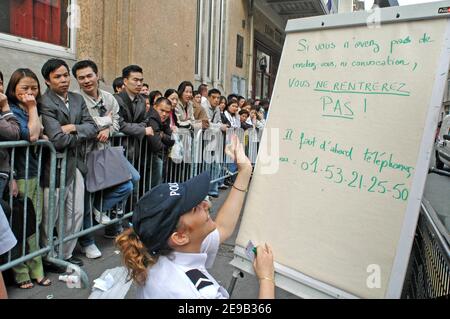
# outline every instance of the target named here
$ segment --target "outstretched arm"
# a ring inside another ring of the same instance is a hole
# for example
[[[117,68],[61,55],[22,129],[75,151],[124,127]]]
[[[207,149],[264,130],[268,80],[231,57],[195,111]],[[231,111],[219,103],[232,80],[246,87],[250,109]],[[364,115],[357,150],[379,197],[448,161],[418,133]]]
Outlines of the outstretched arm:
[[[252,172],[252,166],[250,161],[245,154],[244,149],[237,136],[233,136],[231,145],[228,145],[226,151],[229,156],[234,159],[238,166],[238,175],[227,199],[219,210],[216,221],[217,228],[220,234],[221,243],[225,242],[233,233],[237,224],[243,205]]]

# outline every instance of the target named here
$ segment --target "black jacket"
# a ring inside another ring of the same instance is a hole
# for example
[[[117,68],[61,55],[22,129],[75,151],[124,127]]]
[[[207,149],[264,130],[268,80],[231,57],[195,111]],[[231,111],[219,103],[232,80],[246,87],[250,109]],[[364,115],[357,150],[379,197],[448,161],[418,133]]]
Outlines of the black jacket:
[[[230,128],[231,126],[231,124],[227,117],[226,117],[224,113],[221,113],[221,117],[222,123],[226,125]]]
[[[121,93],[114,95],[120,107],[120,111],[119,113],[121,117],[120,122],[120,130],[121,132],[130,136],[134,136],[141,137],[145,136],[145,129],[147,126],[148,121],[148,117],[146,113],[146,105],[145,98],[141,95],[136,95],[137,101],[134,105],[126,91],[121,92]]]
[[[152,127],[154,132],[154,136],[148,136],[148,142],[150,147],[150,151],[155,154],[162,155],[164,151],[165,151],[169,148],[174,145],[175,141],[171,139],[172,131],[170,127],[170,118],[163,123],[162,124],[161,119],[157,111],[152,108],[149,113],[148,126]]]

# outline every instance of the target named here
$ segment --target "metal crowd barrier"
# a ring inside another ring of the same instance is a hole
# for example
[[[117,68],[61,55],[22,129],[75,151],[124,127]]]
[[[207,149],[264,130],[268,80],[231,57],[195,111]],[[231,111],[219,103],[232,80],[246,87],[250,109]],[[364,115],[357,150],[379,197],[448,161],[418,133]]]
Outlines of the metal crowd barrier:
[[[411,254],[403,291],[402,298],[407,299],[425,299],[446,297],[450,297],[450,235],[443,226],[430,203],[425,199],[422,200],[421,211]]]
[[[0,272],[15,267],[28,261],[34,258],[48,254],[53,248],[53,239],[48,240],[47,244],[43,245],[40,239],[42,226],[40,222],[43,211],[43,191],[40,186],[40,182],[42,175],[43,158],[45,155],[50,162],[50,180],[48,202],[49,211],[53,212],[55,207],[56,169],[57,154],[53,144],[47,141],[39,141],[32,145],[24,141],[17,142],[0,142],[0,149],[10,149],[11,158],[10,163],[10,179],[8,185],[12,182],[12,176],[14,176],[14,169],[16,162],[16,153],[20,151],[25,152],[25,161],[24,192],[21,194],[24,199],[28,198],[30,193],[35,191],[35,203],[31,203],[33,210],[29,205],[30,201],[23,200],[23,211],[13,211],[18,205],[11,192],[5,195],[6,199],[3,203],[7,205],[11,211],[11,215],[7,216],[18,241],[18,245],[11,251],[3,256],[3,260],[0,263]],[[37,187],[34,191],[30,189],[29,166],[31,151],[37,160],[37,175],[36,177]],[[34,225],[29,225],[30,216],[34,210],[35,214],[32,219],[36,219]],[[39,248],[31,252],[25,248],[32,244]],[[12,220],[16,221],[17,219],[21,219],[21,225],[14,225]],[[32,243],[28,239],[33,236]],[[19,232],[23,236],[17,236]],[[29,226],[31,230],[26,231]],[[27,237],[27,233],[32,233],[28,236]]]

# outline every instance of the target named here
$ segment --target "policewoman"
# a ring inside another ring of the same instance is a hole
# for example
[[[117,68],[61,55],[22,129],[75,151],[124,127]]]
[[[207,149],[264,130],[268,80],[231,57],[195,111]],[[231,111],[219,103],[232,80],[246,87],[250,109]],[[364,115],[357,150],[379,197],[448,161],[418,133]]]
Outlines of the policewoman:
[[[207,271],[213,264],[221,243],[225,242],[234,232],[244,201],[253,168],[237,137],[233,137],[232,142],[227,148],[227,154],[236,161],[239,173],[227,199],[219,210],[215,222],[209,215],[210,204],[206,200],[210,186],[210,177],[206,172],[182,184],[167,184],[159,185],[144,196],[137,204],[133,218],[133,226],[118,237],[116,242],[122,253],[122,257],[130,277],[138,286],[137,297],[141,299],[224,299],[229,298],[229,294]],[[270,246],[258,247],[254,267],[260,282],[259,298],[264,299],[274,298],[274,275],[273,256]]]

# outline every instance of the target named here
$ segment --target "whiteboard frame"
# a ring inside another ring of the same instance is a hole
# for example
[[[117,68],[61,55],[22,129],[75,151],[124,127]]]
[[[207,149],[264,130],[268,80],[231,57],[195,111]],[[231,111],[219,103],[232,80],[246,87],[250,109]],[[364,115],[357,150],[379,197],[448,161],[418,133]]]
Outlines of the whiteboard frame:
[[[450,0],[431,3],[400,7],[395,7],[380,9],[381,25],[386,24],[445,18],[447,23],[442,51],[439,62],[423,135],[415,174],[397,248],[385,297],[389,299],[399,299],[401,296],[416,229],[429,166],[432,156],[434,136],[439,118],[439,112],[441,108],[450,66],[450,13],[439,14],[438,9],[442,7],[450,7]],[[279,264],[275,263],[276,286],[302,298],[322,299],[334,298],[359,299],[356,296]],[[286,33],[302,32],[317,30],[353,27],[367,25],[368,19],[374,12],[361,11],[357,12],[300,19],[287,21]],[[250,274],[254,274],[252,264],[245,255],[245,248],[236,245],[233,259],[230,264],[234,267]],[[286,57],[283,53],[280,66]],[[278,76],[274,87],[277,88]]]
[[[359,11],[332,15],[326,15],[306,18],[289,20],[287,24],[285,32],[289,33],[342,28],[361,26],[367,25],[367,21],[374,13],[374,11]],[[442,7],[450,7],[450,0],[436,2],[416,5],[393,7],[379,9],[380,15],[380,23],[385,24],[416,21],[442,18],[449,17],[450,13],[444,14],[438,14],[438,9]]]

